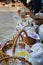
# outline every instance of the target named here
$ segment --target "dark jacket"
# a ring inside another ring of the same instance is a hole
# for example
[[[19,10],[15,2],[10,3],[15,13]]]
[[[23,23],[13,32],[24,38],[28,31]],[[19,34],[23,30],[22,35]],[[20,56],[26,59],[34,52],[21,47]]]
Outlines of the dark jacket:
[[[31,0],[32,5],[31,3],[31,5],[33,10],[37,11],[35,12],[39,12],[39,11],[41,8],[41,0]]]

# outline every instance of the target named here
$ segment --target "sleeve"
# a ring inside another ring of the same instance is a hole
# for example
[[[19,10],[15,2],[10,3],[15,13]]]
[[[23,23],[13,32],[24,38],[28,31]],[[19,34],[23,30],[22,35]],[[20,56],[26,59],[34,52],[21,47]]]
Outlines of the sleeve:
[[[30,54],[30,56],[29,60],[32,64],[33,65],[43,65],[43,44],[39,43],[40,44],[35,44],[33,48],[32,47],[33,52]],[[37,48],[34,47],[37,46]],[[33,50],[33,49],[34,49],[35,50]]]

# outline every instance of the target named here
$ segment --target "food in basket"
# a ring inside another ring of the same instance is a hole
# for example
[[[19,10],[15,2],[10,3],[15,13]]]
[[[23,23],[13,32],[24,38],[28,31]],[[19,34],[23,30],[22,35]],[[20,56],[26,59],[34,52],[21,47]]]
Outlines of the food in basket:
[[[20,42],[22,43],[19,43],[17,47],[15,52],[15,56],[27,59],[28,60],[30,54],[29,53],[30,50],[29,47],[27,51],[26,44],[23,43],[25,42]]]
[[[19,43],[19,45],[21,47],[21,49],[19,48],[19,50],[18,50],[18,45],[16,51],[14,55],[17,55],[15,57],[17,56],[17,57],[24,58],[28,60],[29,57],[29,53],[28,52],[26,52],[26,50],[24,48],[26,47],[24,46],[25,44],[22,43],[23,42]],[[9,61],[7,61],[8,65],[11,63],[11,65],[16,63],[13,61],[14,59],[12,60],[12,59],[9,59]],[[8,57],[11,56],[11,52],[13,52],[11,51],[11,48],[9,52],[7,52]],[[4,46],[3,51],[5,47],[7,46],[7,49],[10,47],[11,44],[8,44]],[[16,60],[15,61],[17,62]],[[24,49],[24,50],[23,49]],[[6,50],[7,51],[7,50]],[[23,51],[22,51],[23,50]],[[18,62],[19,63],[19,62]],[[16,64],[17,64],[17,63]]]
[[[23,56],[22,57],[18,55],[17,58],[15,55],[13,58],[13,54],[11,57],[11,53],[12,51],[10,51],[6,53],[6,51],[10,49],[11,50],[12,46],[12,40],[8,41],[7,41],[2,49],[2,51],[8,56],[5,56],[5,59],[4,58],[1,60],[0,59],[0,63],[3,59],[4,61],[6,59],[7,64],[10,65],[14,65],[23,64],[18,62],[20,61],[17,61],[20,60],[24,62],[25,63],[30,64],[32,63],[28,63],[30,62],[24,59],[26,58],[23,58]],[[20,55],[25,55],[24,56],[26,57],[30,54],[26,52],[21,52]],[[19,44],[21,47],[22,48],[24,48],[24,45],[26,45],[21,43],[23,42],[19,43]],[[17,51],[18,49],[17,49],[16,52],[19,52]],[[18,48],[18,46],[16,47]],[[20,51],[20,47],[19,49]],[[22,50],[23,49],[21,49],[21,50]],[[19,57],[18,58],[18,56],[19,56]],[[16,60],[16,59],[17,59],[17,60]]]

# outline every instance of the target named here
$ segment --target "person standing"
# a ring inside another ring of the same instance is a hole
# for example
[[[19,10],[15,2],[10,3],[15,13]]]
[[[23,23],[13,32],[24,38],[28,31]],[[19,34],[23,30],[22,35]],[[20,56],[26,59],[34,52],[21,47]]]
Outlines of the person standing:
[[[34,13],[38,13],[41,9],[41,0],[31,0],[31,6],[34,11]]]
[[[42,9],[41,11],[43,14],[43,0],[41,1],[42,5]]]

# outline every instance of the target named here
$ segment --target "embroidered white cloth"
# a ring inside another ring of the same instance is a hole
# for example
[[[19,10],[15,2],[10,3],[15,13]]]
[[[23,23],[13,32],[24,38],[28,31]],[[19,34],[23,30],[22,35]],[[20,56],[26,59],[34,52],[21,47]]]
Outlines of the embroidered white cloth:
[[[30,26],[26,27],[22,24],[20,22],[19,25],[17,27],[18,30],[24,29],[27,33],[28,35],[29,36],[34,39],[39,40],[40,40],[40,37],[39,36],[35,31],[34,27],[30,27],[32,26],[28,27]],[[24,27],[25,27],[26,28],[24,28]],[[24,35],[24,34],[23,33],[23,35]]]

